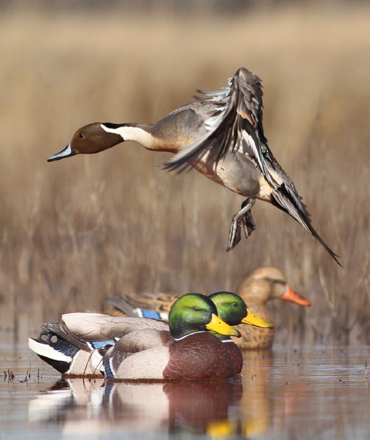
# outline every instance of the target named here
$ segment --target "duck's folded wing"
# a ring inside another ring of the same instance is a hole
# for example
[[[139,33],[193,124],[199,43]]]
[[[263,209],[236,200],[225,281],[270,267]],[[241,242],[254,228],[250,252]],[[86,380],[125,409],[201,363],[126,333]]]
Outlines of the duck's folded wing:
[[[157,319],[168,319],[168,315],[172,305],[182,294],[170,293],[144,292],[142,293],[130,293],[120,296],[112,296],[106,298],[116,309],[130,316],[147,317],[153,317]],[[153,316],[150,315],[151,312]]]
[[[168,324],[162,321],[148,318],[144,318],[120,316],[114,316],[97,313],[69,313],[62,316],[63,321],[71,332],[84,340],[93,342],[98,341],[114,340],[136,330],[143,329],[168,330]]]
[[[216,163],[228,153],[237,150],[241,151],[252,159],[261,170],[264,175],[266,171],[261,146],[266,140],[263,133],[262,118],[262,88],[260,79],[246,68],[240,68],[229,81],[229,86],[220,92],[203,93],[211,96],[197,99],[214,105],[214,111],[211,117],[205,118],[206,133],[185,148],[164,164],[164,168],[170,170],[180,169],[179,171],[195,166],[203,158]]]

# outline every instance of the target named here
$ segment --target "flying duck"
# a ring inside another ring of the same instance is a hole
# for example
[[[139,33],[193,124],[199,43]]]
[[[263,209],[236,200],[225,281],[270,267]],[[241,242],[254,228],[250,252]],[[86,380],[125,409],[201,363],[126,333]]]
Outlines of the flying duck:
[[[338,257],[322,239],[311,224],[310,216],[290,177],[286,174],[274,157],[267,143],[262,122],[263,114],[262,87],[260,78],[245,68],[240,68],[228,82],[228,86],[217,92],[204,92],[198,90],[204,97],[197,97],[198,101],[182,106],[154,124],[122,123],[92,123],[77,130],[66,148],[59,153],[50,157],[47,161],[54,161],[81,153],[88,154],[97,153],[125,141],[135,141],[150,150],[170,152],[176,154],[164,164],[164,169],[181,171],[188,168],[194,168],[215,182],[246,198],[239,211],[233,217],[229,233],[227,251],[233,249],[240,241],[242,228],[247,239],[256,227],[250,211],[257,199],[268,202],[290,215],[305,228],[310,235],[316,238],[339,265]]]

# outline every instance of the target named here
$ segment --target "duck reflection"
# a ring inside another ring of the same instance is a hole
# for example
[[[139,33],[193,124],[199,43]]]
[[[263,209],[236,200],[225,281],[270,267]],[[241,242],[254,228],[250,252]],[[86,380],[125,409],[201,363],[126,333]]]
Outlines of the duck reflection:
[[[89,431],[93,434],[116,431],[122,433],[132,433],[146,435],[160,434],[162,438],[172,438],[178,435],[200,435],[206,438],[239,439],[257,437],[270,428],[270,416],[273,411],[270,395],[272,391],[271,374],[273,367],[273,352],[268,350],[261,351],[245,351],[242,376],[233,380],[160,382],[120,382],[101,379],[72,379],[60,380],[45,392],[38,395],[29,405],[29,420],[35,422],[59,424],[63,432],[70,434]]]
[[[243,387],[241,379],[206,382],[181,381],[174,383],[128,383],[99,380],[68,379],[59,381],[45,392],[37,396],[29,405],[29,420],[33,422],[59,424],[63,434],[77,434],[81,432],[94,434],[113,431],[146,435],[156,433],[165,438],[171,438],[179,434],[204,435],[208,438],[243,439],[246,431],[245,421],[241,417],[240,404],[243,394]]]
[[[248,436],[258,435],[264,432],[269,428],[272,410],[271,390],[271,374],[274,356],[272,350],[249,350],[243,352],[244,363],[242,372],[244,385],[247,390],[243,395],[240,402],[240,410],[241,418],[246,421],[245,426]]]
[[[30,422],[53,423],[63,423],[68,419],[68,415],[73,413],[76,408],[86,408],[90,411],[101,407],[104,394],[104,379],[87,380],[79,379],[69,379],[71,380],[60,379],[52,386],[40,394],[34,399],[30,401],[28,409],[28,417]]]
[[[105,414],[104,418],[113,421],[118,425],[124,425],[124,432],[159,432],[163,430],[168,423],[168,419],[169,405],[168,400],[163,392],[163,383],[126,383],[113,381],[105,383],[105,393],[102,405]]]
[[[234,414],[228,410],[233,407],[239,407],[239,403],[243,393],[242,381],[238,379],[233,382],[225,381],[221,382],[195,383],[196,382],[188,383],[182,381],[178,383],[168,383],[164,385],[163,390],[169,401],[169,433],[174,434],[185,432],[200,434],[209,434],[214,437],[221,436],[228,438],[242,433],[242,423],[240,419],[239,410]]]

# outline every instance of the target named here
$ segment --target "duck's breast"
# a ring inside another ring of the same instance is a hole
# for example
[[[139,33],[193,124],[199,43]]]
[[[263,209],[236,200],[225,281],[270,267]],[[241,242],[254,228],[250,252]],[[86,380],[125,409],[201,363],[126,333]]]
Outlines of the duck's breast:
[[[243,364],[243,356],[238,346],[232,340],[228,340],[230,341],[223,342],[224,346],[228,353],[232,361],[234,366],[235,374],[240,374],[242,370]]]
[[[191,335],[181,340],[171,343],[169,349],[170,359],[164,371],[164,377],[168,379],[199,379],[222,378],[228,378],[233,377],[235,372],[233,363],[229,354],[223,343],[217,338],[209,333],[201,333]]]

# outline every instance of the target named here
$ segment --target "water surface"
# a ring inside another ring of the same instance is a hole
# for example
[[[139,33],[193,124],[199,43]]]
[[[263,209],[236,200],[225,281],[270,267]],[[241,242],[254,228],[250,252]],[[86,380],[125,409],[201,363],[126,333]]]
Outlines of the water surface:
[[[289,349],[279,346],[268,352],[246,352],[242,377],[230,381],[161,383],[106,383],[102,380],[62,379],[55,371],[40,360],[23,345],[14,347],[2,344],[0,348],[1,377],[0,386],[0,439],[148,439],[303,439],[370,439],[370,379],[366,363],[370,358],[370,347],[325,348]]]

